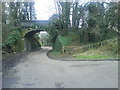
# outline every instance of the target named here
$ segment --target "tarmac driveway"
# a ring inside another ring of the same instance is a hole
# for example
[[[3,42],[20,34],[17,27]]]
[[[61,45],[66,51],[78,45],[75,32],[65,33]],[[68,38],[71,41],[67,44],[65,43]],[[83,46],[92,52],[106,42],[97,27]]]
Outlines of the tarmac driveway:
[[[11,68],[9,68],[9,64],[8,62],[6,66],[8,67],[4,67],[3,80],[3,88],[118,88],[118,61],[65,61],[53,60],[47,57],[46,53],[52,48],[48,47],[44,47],[44,48],[38,51],[35,51],[31,53],[27,54],[15,59],[15,61],[20,61],[16,63],[18,64],[10,64],[11,66]]]

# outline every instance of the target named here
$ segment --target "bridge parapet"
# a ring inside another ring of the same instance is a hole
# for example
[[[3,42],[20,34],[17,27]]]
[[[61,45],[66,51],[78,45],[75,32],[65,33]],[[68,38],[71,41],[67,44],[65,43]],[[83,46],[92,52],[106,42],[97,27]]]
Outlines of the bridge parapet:
[[[36,27],[40,25],[47,25],[48,24],[48,20],[30,20],[28,21],[21,21],[21,26],[24,27]]]

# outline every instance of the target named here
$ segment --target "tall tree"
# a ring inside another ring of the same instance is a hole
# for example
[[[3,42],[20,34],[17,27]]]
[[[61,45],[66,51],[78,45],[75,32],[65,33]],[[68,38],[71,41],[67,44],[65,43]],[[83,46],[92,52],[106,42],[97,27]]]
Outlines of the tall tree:
[[[59,12],[58,12],[60,23],[61,28],[60,29],[64,31],[67,31],[69,26],[70,26],[70,15],[71,3],[69,2],[57,2],[57,6],[59,7],[57,7]]]

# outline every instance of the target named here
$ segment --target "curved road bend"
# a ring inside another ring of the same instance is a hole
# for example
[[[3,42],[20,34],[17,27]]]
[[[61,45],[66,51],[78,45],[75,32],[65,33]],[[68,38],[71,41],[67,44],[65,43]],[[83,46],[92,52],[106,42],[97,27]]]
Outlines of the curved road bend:
[[[35,51],[24,56],[20,58],[15,59],[21,61],[10,69],[6,71],[3,75],[3,88],[118,88],[118,61],[76,61],[65,61],[53,60],[47,57],[46,54],[51,48],[49,47],[44,47],[44,48],[38,51]]]

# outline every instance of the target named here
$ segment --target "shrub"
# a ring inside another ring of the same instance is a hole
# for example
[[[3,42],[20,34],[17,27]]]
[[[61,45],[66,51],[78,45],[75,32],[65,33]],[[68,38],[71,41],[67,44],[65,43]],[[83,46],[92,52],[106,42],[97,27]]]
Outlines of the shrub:
[[[103,46],[103,50],[108,51],[106,50],[111,51],[113,52],[116,53],[118,52],[118,43],[117,39],[113,39],[113,40],[108,41],[110,42],[105,42],[107,43]]]
[[[21,38],[19,31],[17,30],[13,30],[15,31],[12,31],[5,42],[3,46],[3,50],[7,51],[8,52],[12,52],[13,51],[13,47],[20,42],[20,36]]]

